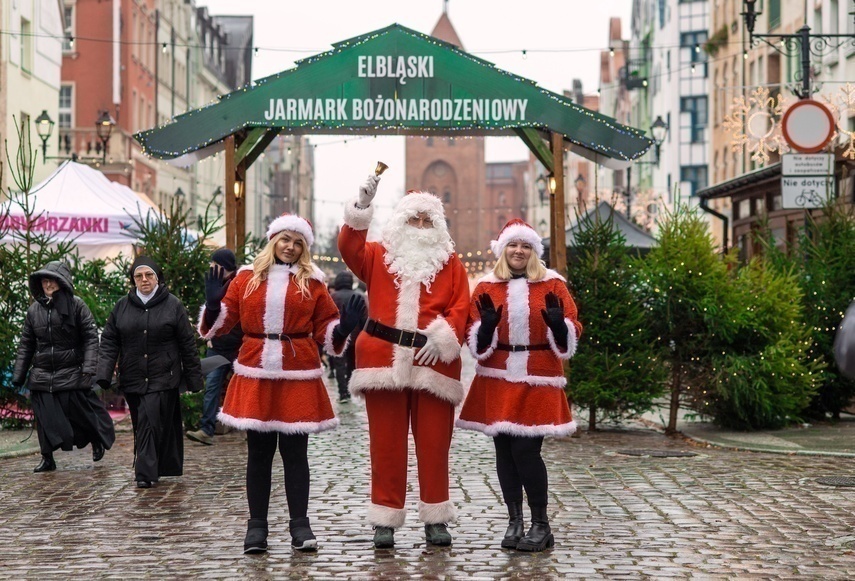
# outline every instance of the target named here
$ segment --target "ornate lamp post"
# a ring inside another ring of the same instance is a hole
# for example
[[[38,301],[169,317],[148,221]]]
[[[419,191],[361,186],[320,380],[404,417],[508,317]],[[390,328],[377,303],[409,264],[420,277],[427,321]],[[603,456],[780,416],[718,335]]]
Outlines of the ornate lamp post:
[[[39,116],[35,120],[37,133],[42,142],[43,158],[43,162],[46,162],[47,158],[46,152],[47,148],[47,143],[52,133],[55,122],[51,119],[46,110],[43,110]]]
[[[96,122],[96,134],[101,142],[102,152],[102,163],[106,163],[107,144],[111,135],[115,122],[105,109],[101,114]]]
[[[638,165],[652,165],[658,167],[660,160],[661,147],[667,136],[669,129],[668,123],[662,119],[661,115],[658,115],[651,125],[650,130],[651,135],[654,141],[654,152],[655,156],[652,161],[642,161],[634,162]],[[627,184],[625,193],[626,201],[626,217],[631,220],[631,166],[627,168]]]

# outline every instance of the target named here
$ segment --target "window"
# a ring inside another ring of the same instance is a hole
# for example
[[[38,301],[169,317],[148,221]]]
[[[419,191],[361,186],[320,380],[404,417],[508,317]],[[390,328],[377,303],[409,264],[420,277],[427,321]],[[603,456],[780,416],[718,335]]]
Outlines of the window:
[[[64,8],[64,23],[65,27],[64,32],[65,37],[63,38],[62,48],[64,52],[71,52],[73,49],[73,44],[71,39],[74,37],[74,5],[66,5]]]
[[[739,219],[743,219],[747,218],[751,216],[751,200],[747,198],[740,201],[737,208],[738,212],[736,218]]]
[[[829,5],[830,19],[829,34],[839,34],[839,24],[838,19],[839,5],[838,0],[831,0]]]
[[[21,52],[20,57],[20,62],[22,70],[28,73],[32,71],[33,49],[32,25],[30,21],[24,18],[21,18],[21,37],[20,48]]]
[[[769,30],[779,27],[781,23],[781,0],[768,0],[768,24]]]
[[[19,129],[21,137],[21,143],[22,163],[24,167],[32,167],[33,158],[32,157],[33,151],[31,145],[32,141],[31,130],[30,131],[31,125],[30,115],[24,112],[21,112]]]
[[[681,181],[691,183],[691,195],[695,195],[695,193],[707,186],[708,180],[707,174],[708,170],[706,165],[698,165],[694,166],[685,166],[681,167]]]
[[[689,50],[689,61],[693,66],[697,63],[701,69],[694,74],[701,74],[705,79],[708,75],[707,57],[703,47],[706,43],[708,39],[708,32],[701,30],[681,34],[680,43],[681,48]]]
[[[73,125],[73,86],[69,84],[64,84],[60,87],[59,98],[58,127],[61,129],[70,129]]]
[[[697,96],[695,97],[685,97],[681,98],[681,113],[690,113],[690,127],[691,142],[696,143],[706,141],[706,130],[708,122],[708,98],[705,96]]]

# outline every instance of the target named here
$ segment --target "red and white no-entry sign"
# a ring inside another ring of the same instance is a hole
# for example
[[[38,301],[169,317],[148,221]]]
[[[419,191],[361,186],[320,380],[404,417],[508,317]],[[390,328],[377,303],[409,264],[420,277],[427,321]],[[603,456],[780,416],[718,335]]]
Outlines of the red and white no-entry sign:
[[[804,153],[814,153],[820,151],[828,145],[834,133],[834,119],[829,109],[820,102],[810,99],[804,99],[793,104],[785,113],[782,122],[782,130],[785,141],[795,150]]]

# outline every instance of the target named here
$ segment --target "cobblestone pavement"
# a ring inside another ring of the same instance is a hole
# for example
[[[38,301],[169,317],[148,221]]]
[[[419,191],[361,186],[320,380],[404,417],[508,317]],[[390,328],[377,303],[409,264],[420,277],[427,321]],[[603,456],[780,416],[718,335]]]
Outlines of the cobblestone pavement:
[[[506,578],[855,578],[855,489],[820,486],[815,477],[855,474],[854,459],[776,455],[701,448],[645,430],[605,432],[546,443],[543,449],[550,476],[550,511],[557,547],[541,554],[523,554],[498,548],[507,521],[494,471],[492,442],[472,432],[456,431],[452,452],[452,495],[461,516],[452,529],[454,546],[442,549],[425,546],[422,527],[416,520],[417,491],[410,493],[408,523],[397,533],[395,550],[373,550],[371,528],[364,523],[368,487],[368,447],[364,407],[359,402],[342,405],[340,429],[311,437],[312,495],[309,512],[321,547],[316,554],[298,554],[290,550],[281,463],[276,465],[270,516],[270,553],[262,556],[243,556],[241,550],[247,511],[244,490],[245,443],[239,432],[217,437],[212,448],[186,442],[185,476],[164,479],[152,489],[138,490],[132,480],[132,435],[125,430],[100,464],[92,464],[89,449],[57,454],[57,472],[32,474],[38,456],[0,460],[0,578],[226,578],[483,579]],[[691,450],[699,455],[689,458],[634,457],[617,453],[624,449]]]

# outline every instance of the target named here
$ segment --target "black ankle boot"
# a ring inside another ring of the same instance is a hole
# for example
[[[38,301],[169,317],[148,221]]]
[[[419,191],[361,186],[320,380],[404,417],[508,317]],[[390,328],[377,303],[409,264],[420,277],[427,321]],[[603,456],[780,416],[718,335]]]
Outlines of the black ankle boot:
[[[554,545],[554,539],[548,521],[546,505],[537,507],[531,507],[532,517],[532,525],[528,532],[520,541],[516,547],[518,551],[535,552],[539,552]]]
[[[503,539],[501,543],[501,548],[516,549],[519,542],[524,534],[524,526],[522,501],[510,502],[507,505],[509,517],[509,525],[506,531]]]
[[[56,470],[56,465],[52,454],[42,454],[42,458],[40,463],[38,465],[32,472],[37,473],[43,472],[52,471]]]
[[[309,520],[306,516],[301,518],[291,519],[289,523],[289,528],[292,539],[291,544],[294,549],[301,551],[313,551],[317,550],[317,540],[310,527]]]
[[[99,442],[92,442],[92,457],[94,462],[98,462],[103,458],[105,453],[105,449],[103,445]]]
[[[268,524],[266,519],[249,519],[244,544],[244,554],[261,553],[266,552],[268,547],[267,541],[268,531]]]

